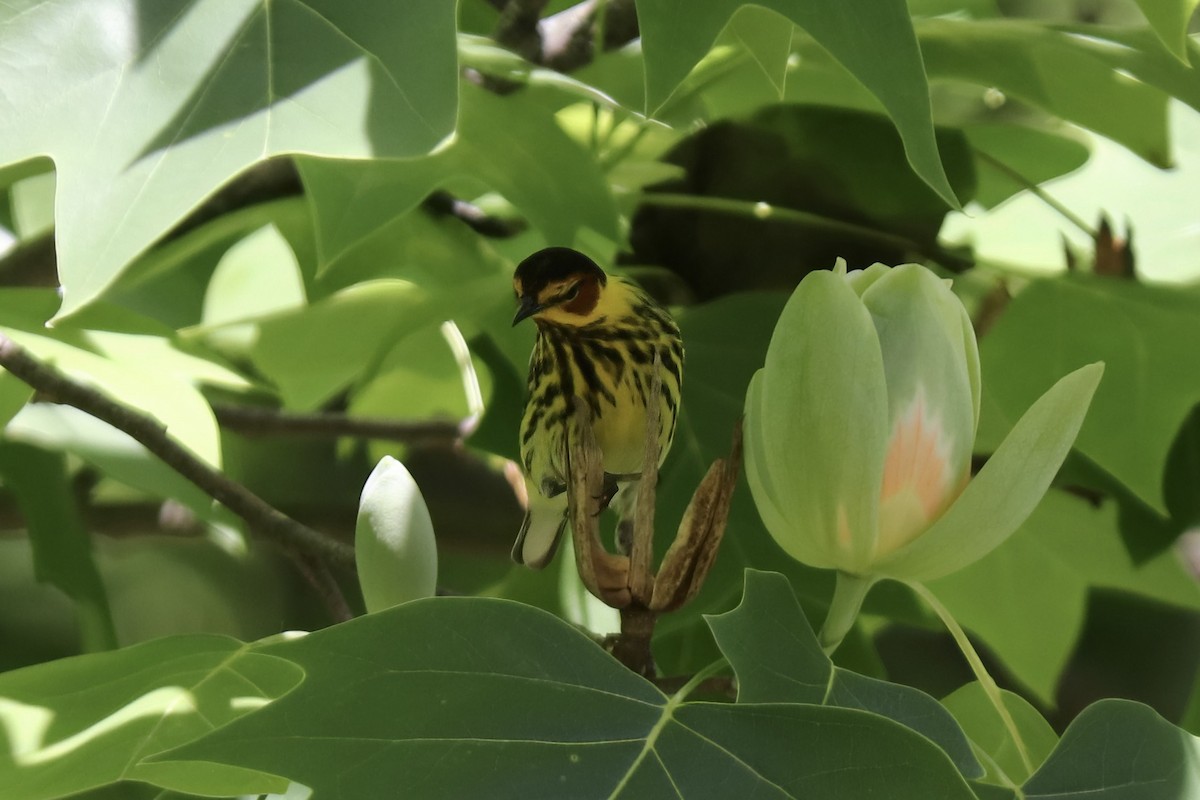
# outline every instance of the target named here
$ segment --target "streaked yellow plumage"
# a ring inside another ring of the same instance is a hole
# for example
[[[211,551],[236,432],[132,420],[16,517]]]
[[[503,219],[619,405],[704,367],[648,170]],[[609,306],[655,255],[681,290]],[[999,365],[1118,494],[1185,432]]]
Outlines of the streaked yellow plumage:
[[[661,373],[660,460],[666,456],[674,434],[682,376],[683,348],[678,328],[668,313],[634,283],[608,276],[586,256],[567,248],[547,248],[522,261],[513,278],[520,306],[513,324],[532,316],[539,329],[529,367],[529,396],[520,430],[521,458],[529,491],[529,510],[513,550],[514,561],[539,569],[552,558],[566,521],[566,434],[574,397],[580,397],[589,405],[597,442],[603,454],[606,477],[620,489],[616,502],[620,509],[632,509],[645,446],[645,409],[651,391],[655,353],[659,356]]]

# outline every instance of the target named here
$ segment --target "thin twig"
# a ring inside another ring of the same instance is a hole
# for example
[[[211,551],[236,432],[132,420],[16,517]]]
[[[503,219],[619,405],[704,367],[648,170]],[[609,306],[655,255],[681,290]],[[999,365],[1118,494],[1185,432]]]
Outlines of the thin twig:
[[[473,417],[457,422],[449,420],[434,420],[412,421],[353,417],[338,413],[310,413],[292,412],[269,408],[221,404],[214,404],[213,411],[222,428],[249,436],[302,435],[331,438],[344,437],[385,440],[389,441],[451,444],[471,434],[479,421]]]
[[[324,601],[332,619],[336,623],[348,621],[355,617],[340,586],[325,562],[312,556],[295,553],[293,558],[299,570],[306,579],[318,592]]]
[[[70,378],[56,368],[30,355],[17,343],[0,333],[0,365],[48,399],[78,408],[124,432],[139,442],[170,467],[241,518],[253,529],[282,545],[308,555],[348,565],[354,562],[353,549],[294,520],[273,507],[242,485],[233,481],[195,456],[169,435],[163,425],[145,413],[117,402],[101,393]]]

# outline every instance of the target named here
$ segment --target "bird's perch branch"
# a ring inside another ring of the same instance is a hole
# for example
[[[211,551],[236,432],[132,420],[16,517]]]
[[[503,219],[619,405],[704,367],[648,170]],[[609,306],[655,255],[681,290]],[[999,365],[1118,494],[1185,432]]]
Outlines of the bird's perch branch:
[[[723,536],[741,459],[741,427],[735,426],[731,457],[714,462],[696,490],[656,575],[653,568],[654,512],[660,452],[661,355],[656,352],[647,407],[644,457],[633,520],[622,520],[619,527],[631,526],[627,555],[609,553],[599,541],[598,524],[603,485],[603,455],[596,442],[587,403],[577,397],[568,437],[568,505],[577,565],[583,584],[599,599],[620,611],[621,632],[605,643],[615,657],[632,670],[646,677],[653,677],[656,671],[651,651],[652,636],[659,614],[680,608],[694,597],[704,582]],[[625,537],[619,532],[619,546]]]
[[[77,408],[128,434],[173,469],[245,521],[251,528],[293,552],[309,557],[349,565],[354,561],[353,549],[296,521],[274,508],[249,490],[199,459],[173,438],[159,422],[145,413],[120,403],[89,387],[70,378],[56,368],[32,356],[13,340],[0,333],[0,365],[48,399]]]

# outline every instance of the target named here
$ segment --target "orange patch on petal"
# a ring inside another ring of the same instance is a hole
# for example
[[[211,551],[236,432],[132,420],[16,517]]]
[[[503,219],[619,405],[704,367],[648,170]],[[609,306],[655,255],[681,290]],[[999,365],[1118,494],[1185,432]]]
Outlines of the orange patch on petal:
[[[932,519],[944,506],[951,483],[949,458],[951,446],[939,415],[932,415],[926,405],[923,393],[919,391],[908,409],[896,419],[885,460],[881,499],[885,503],[902,492],[909,491],[914,495],[927,519]]]

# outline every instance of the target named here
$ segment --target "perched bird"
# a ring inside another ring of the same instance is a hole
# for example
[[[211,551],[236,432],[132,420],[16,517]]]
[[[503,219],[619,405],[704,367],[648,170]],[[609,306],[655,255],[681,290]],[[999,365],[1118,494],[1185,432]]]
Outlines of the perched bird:
[[[512,552],[514,561],[539,570],[552,559],[567,521],[567,433],[576,397],[582,398],[590,409],[596,441],[602,453],[606,487],[617,492],[616,507],[630,511],[634,506],[646,443],[646,407],[651,391],[656,352],[659,357],[661,383],[659,423],[660,465],[669,448],[674,434],[682,381],[683,346],[678,327],[669,314],[633,282],[607,274],[588,257],[569,248],[555,247],[540,250],[521,262],[514,273],[514,287],[519,305],[512,324],[533,317],[538,331],[529,367],[527,403],[520,429],[520,448],[530,505]]]

